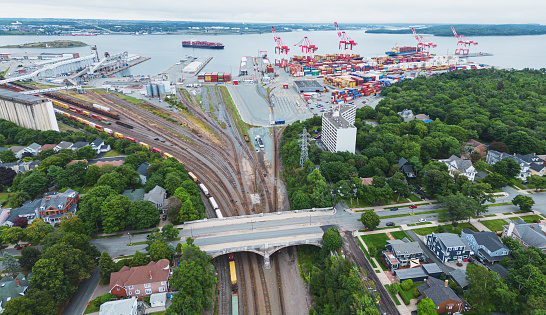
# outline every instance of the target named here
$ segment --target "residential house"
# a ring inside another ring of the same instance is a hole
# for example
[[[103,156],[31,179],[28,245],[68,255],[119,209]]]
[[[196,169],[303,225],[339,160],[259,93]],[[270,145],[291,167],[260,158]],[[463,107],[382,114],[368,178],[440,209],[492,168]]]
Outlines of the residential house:
[[[112,273],[110,279],[110,293],[115,295],[119,298],[124,297],[140,297],[157,293],[168,292],[169,268],[169,260],[163,259],[156,262],[151,261],[148,265],[129,268],[130,267],[125,266],[118,272]]]
[[[414,118],[414,115],[412,110],[410,109],[405,109],[402,111],[397,113],[398,115],[404,119],[404,121],[410,120]]]
[[[30,277],[25,278],[25,274],[20,273],[14,278],[8,276],[4,276],[0,281],[0,313],[4,311],[7,302],[12,299],[22,296],[24,296],[28,289]]]
[[[143,200],[146,200],[151,202],[158,210],[162,210],[166,200],[166,190],[160,186],[156,185],[154,188],[144,195]]]
[[[421,285],[417,287],[421,295],[418,299],[430,298],[436,306],[437,314],[453,314],[457,312],[462,312],[468,310],[470,307],[466,301],[458,296],[448,285],[448,280],[444,281],[430,277]]]
[[[126,156],[118,156],[114,157],[106,157],[90,159],[88,162],[90,165],[93,164],[99,166],[97,167],[101,167],[105,165],[111,165],[115,167],[123,165]]]
[[[443,262],[456,261],[460,261],[467,260],[472,253],[471,249],[469,245],[466,240],[462,238],[455,234],[449,233],[433,233],[425,236],[425,242],[428,248]]]
[[[30,161],[28,162],[5,163],[0,163],[0,167],[5,167],[10,168],[18,173],[23,173],[27,171],[31,170],[39,166],[41,162],[42,161]]]
[[[58,152],[63,149],[70,149],[73,144],[72,142],[62,141],[60,143],[55,146],[54,151],[57,152]]]
[[[7,220],[2,224],[12,227],[15,219],[18,217],[25,217],[30,222],[35,219],[43,219],[46,223],[54,224],[60,221],[60,218],[68,213],[76,213],[77,207],[77,203],[79,200],[79,193],[73,190],[69,189],[62,193],[53,192],[45,194],[43,198],[32,201],[25,202],[20,208],[12,209],[10,211]]]
[[[522,160],[530,164],[530,169],[529,167],[530,175],[537,175],[542,176],[546,174],[546,161],[539,156],[535,154],[531,154],[523,155],[517,154],[516,156],[520,158]]]
[[[41,145],[37,143],[32,143],[32,144],[26,147],[22,150],[17,153],[16,156],[17,158],[21,159],[24,153],[29,153],[35,156],[38,155],[39,151],[39,150],[41,147]]]
[[[146,162],[144,162],[138,166],[136,170],[137,174],[138,172],[140,177],[141,182],[143,185],[146,184],[147,180],[147,170],[150,165],[150,163]]]
[[[124,299],[113,301],[106,302],[101,305],[99,311],[99,315],[139,315],[138,307],[138,303],[137,298],[131,298],[129,299]]]
[[[510,250],[502,243],[498,237],[495,232],[488,232],[484,231],[480,232],[475,232],[469,228],[465,228],[461,233],[461,238],[465,238],[472,250],[476,255],[482,262],[485,260],[491,264],[498,262],[502,259],[509,256]]]
[[[38,151],[40,151],[37,153],[39,153],[45,150],[52,149],[56,149],[54,148],[58,145],[54,144],[44,144],[44,145],[40,147]]]
[[[398,162],[398,164],[397,164],[403,174],[408,178],[414,178],[416,177],[416,173],[413,168],[409,161],[408,162],[405,158],[401,158]]]
[[[487,152],[486,161],[487,163],[493,165],[497,162],[503,159],[508,158],[515,160],[520,166],[520,173],[516,177],[521,179],[525,181],[527,177],[531,175],[530,167],[532,163],[529,163],[515,154],[511,155],[507,153],[495,151],[496,150],[490,150]]]
[[[474,181],[475,177],[477,173],[476,169],[473,166],[471,160],[464,160],[454,155],[452,155],[449,159],[443,160],[438,161],[445,163],[448,167],[449,172],[450,176],[454,177],[454,175],[458,173],[458,174],[466,176],[469,180]]]
[[[360,178],[362,182],[362,185],[365,186],[371,186],[373,181],[373,177],[369,177],[371,178]]]
[[[494,264],[486,267],[491,271],[495,272],[498,274],[503,278],[510,278],[510,276],[508,271],[506,268],[499,264]]]
[[[96,152],[98,154],[110,151],[111,149],[110,145],[105,144],[103,140],[99,138],[96,139],[90,143],[90,145]]]
[[[397,269],[393,271],[394,274],[400,282],[407,280],[411,280],[415,282],[422,281],[430,277],[438,278],[442,275],[442,271],[437,264],[433,263],[428,264],[424,264],[420,267],[401,269]]]
[[[424,253],[420,246],[419,242],[412,242],[406,238],[402,240],[388,240],[383,253],[386,261],[389,265],[391,269],[397,269],[401,266],[406,266],[419,265],[424,259]]]
[[[167,293],[166,292],[164,293],[160,293],[152,294],[150,297],[150,306],[151,308],[160,307],[165,307],[166,301],[166,297]]]
[[[18,159],[20,159],[22,155],[23,151],[26,148],[22,146],[12,146],[8,148],[10,149]]]
[[[536,164],[532,163],[529,169],[530,173],[530,175],[534,175],[543,176],[546,174],[546,165],[542,164]]]
[[[88,142],[77,142],[73,144],[70,148],[72,151],[76,151],[86,146],[88,146],[91,144]]]
[[[478,152],[481,158],[482,158],[486,157],[487,153],[487,146],[484,144],[477,141],[473,139],[470,139],[470,140],[466,142],[474,147],[474,151]]]
[[[504,226],[503,227],[502,237],[508,236],[520,242],[525,249],[531,246],[537,247],[545,253],[546,253],[546,227],[544,224],[534,223],[527,223],[521,219],[516,222],[511,220],[509,224]]]
[[[466,279],[466,270],[462,269],[455,269],[450,272],[449,273],[449,277],[455,282],[465,291],[468,287],[468,283]]]

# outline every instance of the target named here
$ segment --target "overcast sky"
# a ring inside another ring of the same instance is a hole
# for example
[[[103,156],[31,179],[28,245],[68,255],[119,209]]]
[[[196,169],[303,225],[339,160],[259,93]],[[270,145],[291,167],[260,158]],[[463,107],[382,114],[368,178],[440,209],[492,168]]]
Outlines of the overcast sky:
[[[168,20],[283,23],[304,23],[311,22],[330,23],[334,21],[341,23],[474,23],[480,24],[533,23],[546,24],[546,0],[391,0],[387,1],[375,0],[274,0],[270,1],[246,0],[136,0],[0,0],[0,18],[55,18],[110,19]]]

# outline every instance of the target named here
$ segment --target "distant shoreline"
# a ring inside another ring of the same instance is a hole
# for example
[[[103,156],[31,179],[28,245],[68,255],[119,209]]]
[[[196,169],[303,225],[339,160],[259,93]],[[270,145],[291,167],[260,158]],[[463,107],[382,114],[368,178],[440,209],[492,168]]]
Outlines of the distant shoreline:
[[[12,45],[0,46],[0,48],[61,48],[80,47],[84,47],[89,45],[80,41],[64,40],[56,40],[58,41],[42,42],[29,43],[18,45]]]

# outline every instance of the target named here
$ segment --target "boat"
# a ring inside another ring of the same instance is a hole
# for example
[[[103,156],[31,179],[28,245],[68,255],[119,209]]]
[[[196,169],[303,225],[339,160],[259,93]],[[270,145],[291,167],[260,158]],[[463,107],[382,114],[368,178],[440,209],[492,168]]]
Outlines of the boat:
[[[198,41],[192,40],[190,41],[182,41],[182,46],[185,47],[198,48],[217,49],[224,49],[224,45],[221,43],[216,42]]]
[[[405,46],[401,47],[397,45],[396,45],[389,51],[385,52],[386,55],[391,56],[395,56],[406,55],[416,53],[421,51],[421,49],[419,49],[416,47],[409,46]]]

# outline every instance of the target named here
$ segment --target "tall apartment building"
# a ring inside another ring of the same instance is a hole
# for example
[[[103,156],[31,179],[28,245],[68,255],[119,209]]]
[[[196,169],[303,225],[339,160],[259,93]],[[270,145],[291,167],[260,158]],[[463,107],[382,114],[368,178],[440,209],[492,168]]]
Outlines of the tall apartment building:
[[[356,113],[356,106],[345,106],[340,108],[338,107],[331,112],[324,113],[322,118],[322,131],[321,140],[330,152],[338,152],[347,151],[351,153],[355,153],[356,137],[357,129],[354,125]]]

